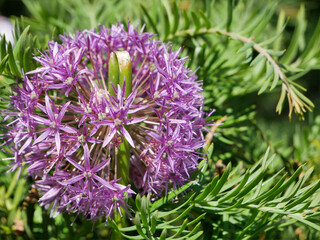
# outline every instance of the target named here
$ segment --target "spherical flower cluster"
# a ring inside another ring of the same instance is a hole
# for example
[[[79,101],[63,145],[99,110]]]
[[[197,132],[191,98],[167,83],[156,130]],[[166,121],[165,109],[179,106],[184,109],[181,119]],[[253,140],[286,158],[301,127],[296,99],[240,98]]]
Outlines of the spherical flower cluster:
[[[60,213],[64,211],[75,212],[92,219],[113,215],[115,211],[126,207],[125,198],[138,191],[142,194],[149,193],[158,196],[183,184],[190,179],[190,173],[196,170],[200,154],[196,151],[204,145],[202,130],[205,125],[201,82],[196,80],[196,74],[185,66],[186,59],[179,59],[179,51],[172,51],[170,46],[154,39],[152,34],[139,31],[129,24],[127,31],[122,25],[112,26],[111,30],[101,26],[98,32],[86,30],[75,34],[61,37],[62,43],[50,42],[47,50],[34,58],[41,66],[33,71],[24,74],[23,82],[14,88],[9,108],[5,114],[8,133],[6,143],[14,155],[11,170],[20,169],[24,165],[28,165],[28,171],[35,180],[35,185],[42,195],[39,202],[47,207],[52,206],[52,213]],[[118,51],[125,51],[129,53],[132,66],[132,80],[130,89],[127,82],[115,85],[110,82],[109,63],[111,54]],[[131,188],[132,183],[135,187],[135,192]],[[126,171],[126,160],[129,166]]]

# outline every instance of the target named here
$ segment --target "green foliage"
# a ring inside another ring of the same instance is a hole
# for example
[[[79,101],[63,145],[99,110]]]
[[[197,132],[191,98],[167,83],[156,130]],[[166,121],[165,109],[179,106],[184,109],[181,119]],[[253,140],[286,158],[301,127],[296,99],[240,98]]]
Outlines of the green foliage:
[[[246,172],[238,166],[232,170],[229,164],[223,174],[218,181],[211,181],[216,183],[211,185],[207,185],[196,202],[195,207],[202,212],[207,212],[207,217],[205,221],[211,222],[217,221],[213,225],[212,234],[218,237],[228,236],[232,239],[251,239],[262,233],[277,229],[281,229],[288,221],[292,224],[299,221],[319,231],[317,215],[313,209],[319,205],[319,195],[320,181],[304,186],[311,174],[312,170],[310,169],[303,174],[303,167],[298,168],[294,174],[289,178],[282,170],[270,173],[268,167],[274,160],[274,156],[268,157],[268,150],[264,157],[249,169]],[[213,216],[219,215],[218,219]],[[208,219],[209,215],[213,219]],[[225,226],[222,230],[220,226]],[[314,194],[314,198],[310,197]]]
[[[301,6],[297,18],[296,28],[287,51],[278,49],[280,45],[276,41],[284,31],[286,23],[284,14],[279,14],[277,27],[271,36],[265,32],[276,10],[275,2],[268,3],[262,12],[256,14],[253,1],[240,1],[231,8],[232,1],[217,2],[213,1],[201,1],[206,8],[184,12],[178,10],[177,2],[173,1],[172,7],[158,7],[159,3],[154,5],[155,9],[152,16],[146,11],[146,7],[142,4],[142,10],[146,17],[146,22],[165,40],[183,42],[182,46],[186,46],[187,55],[191,57],[190,65],[195,63],[196,66],[202,66],[199,76],[204,78],[207,92],[213,99],[225,99],[230,96],[218,96],[214,94],[220,90],[216,85],[216,79],[226,79],[220,89],[230,89],[230,81],[233,88],[231,96],[245,94],[249,91],[255,91],[259,89],[258,93],[261,94],[268,89],[272,90],[281,85],[281,92],[276,111],[280,114],[283,108],[285,98],[287,97],[289,106],[289,118],[293,110],[302,117],[306,110],[312,111],[314,104],[300,92],[306,90],[294,81],[314,69],[319,69],[320,65],[319,59],[320,51],[316,44],[320,42],[320,21],[311,39],[307,44],[304,35],[306,29],[305,8]],[[163,5],[170,5],[169,1],[164,1]],[[215,88],[211,95],[210,88]],[[215,12],[211,18],[213,8]],[[239,20],[231,22],[233,18]],[[250,87],[242,85],[252,84]],[[248,67],[254,67],[253,71]],[[225,18],[226,12],[229,17]],[[236,83],[231,82],[236,79]]]
[[[15,44],[8,43],[4,37],[0,37],[0,87],[1,109],[6,108],[5,101],[12,86],[21,80],[23,73],[38,67],[32,57],[47,47],[47,40],[59,40],[58,35],[88,28],[97,28],[99,24],[109,26],[119,21],[124,24],[139,22],[165,42],[170,42],[174,50],[183,47],[182,56],[189,56],[188,64],[203,82],[206,112],[217,109],[208,120],[214,120],[217,124],[210,129],[215,133],[207,137],[209,144],[205,151],[208,157],[199,164],[199,171],[193,174],[194,180],[157,200],[150,196],[137,196],[127,202],[130,206],[126,226],[119,226],[115,220],[108,219],[108,227],[104,223],[104,219],[93,224],[76,216],[63,214],[51,220],[47,211],[36,204],[27,201],[32,195],[30,180],[22,178],[16,182],[17,174],[3,174],[7,169],[5,160],[0,162],[0,239],[57,239],[106,239],[114,231],[126,239],[295,239],[300,231],[299,239],[319,239],[320,167],[320,132],[319,99],[313,85],[319,76],[316,71],[320,69],[320,21],[310,23],[308,6],[301,5],[290,18],[286,8],[275,1],[233,0],[223,1],[201,0],[127,1],[81,0],[77,1],[23,0],[29,15],[15,18]],[[275,108],[278,113],[286,112],[291,120],[273,114]],[[297,121],[293,111],[302,119],[307,118],[304,122]],[[7,158],[6,153],[1,153],[1,158]],[[312,92],[305,93],[307,88]],[[22,231],[17,230],[22,226]]]
[[[22,26],[30,25],[32,30],[44,41],[52,38],[51,35],[53,29],[55,30],[53,36],[57,41],[59,34],[72,32],[85,29],[91,29],[95,28],[99,25],[113,24],[120,20],[128,21],[135,18],[139,10],[135,7],[138,3],[138,0],[126,1],[120,1],[112,0],[108,1],[100,0],[79,0],[75,1],[69,0],[56,0],[58,1],[44,0],[40,1],[36,0],[23,0],[23,2],[30,13],[32,17],[24,17],[20,19]]]
[[[229,164],[221,176],[217,175],[203,188],[199,188],[196,183],[191,182],[172,193],[150,204],[150,196],[136,197],[136,208],[134,226],[123,228],[118,228],[114,221],[109,219],[111,226],[122,234],[126,239],[161,239],[161,236],[166,235],[168,239],[198,239],[204,235],[204,239],[219,239],[228,236],[228,239],[251,239],[264,232],[268,232],[275,229],[280,229],[287,225],[300,222],[320,231],[318,215],[314,210],[320,203],[320,180],[310,184],[306,184],[312,172],[312,168],[305,172],[303,166],[297,169],[291,177],[284,173],[283,169],[277,172],[271,172],[268,167],[274,161],[275,155],[268,157],[269,149],[263,158],[246,171],[240,164],[233,168]],[[183,192],[188,188],[194,189],[183,197],[177,198],[174,197]],[[200,175],[207,173],[204,165]],[[132,235],[132,231],[137,233],[140,235]],[[210,229],[203,227],[211,225]],[[202,183],[199,179],[198,185]]]
[[[7,95],[10,91],[10,86],[18,81],[22,78],[22,68],[24,72],[30,71],[36,67],[36,64],[31,55],[34,54],[38,45],[37,41],[37,37],[32,35],[29,31],[30,26],[27,26],[22,32],[16,24],[15,26],[15,42],[14,47],[11,42],[6,42],[5,36],[1,37],[0,44],[0,99]]]

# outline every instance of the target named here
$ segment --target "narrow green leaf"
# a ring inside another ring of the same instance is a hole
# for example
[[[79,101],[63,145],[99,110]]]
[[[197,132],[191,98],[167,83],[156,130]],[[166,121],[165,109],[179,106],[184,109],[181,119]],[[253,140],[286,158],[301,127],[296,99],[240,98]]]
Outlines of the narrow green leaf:
[[[12,47],[11,43],[9,42],[7,47],[7,51],[9,56],[9,66],[11,71],[15,76],[20,77],[21,77],[21,73],[18,69],[15,59],[13,54]]]
[[[281,193],[286,189],[288,188],[291,183],[293,183],[294,180],[299,176],[303,169],[303,166],[300,166],[290,178],[279,188],[272,193],[265,201],[269,201],[271,199],[275,196],[276,196]]]
[[[29,225],[28,224],[28,220],[27,215],[25,210],[21,213],[22,215],[22,217],[24,225],[24,229],[26,233],[26,234],[30,240],[34,240],[35,238],[32,231],[31,230]]]
[[[151,233],[154,234],[156,230],[157,222],[158,214],[158,210],[156,210],[151,216]]]
[[[188,208],[183,211],[179,216],[169,221],[167,221],[163,224],[158,225],[158,227],[162,226],[162,225],[166,226],[164,225],[168,225],[174,222],[176,222],[180,220],[186,216],[188,215],[188,214],[194,206],[194,204],[191,204]]]
[[[219,204],[224,202],[224,201],[228,200],[233,197],[236,196],[247,182],[249,178],[250,174],[248,170],[243,177],[243,178],[239,185],[231,191],[225,196],[219,199],[218,202]]]
[[[185,236],[184,236],[180,238],[176,238],[175,240],[193,240],[199,238],[202,234],[203,236],[203,231],[199,231],[199,229],[201,225],[200,221],[192,230],[192,231]]]
[[[107,216],[107,219],[109,224],[113,229],[115,231],[120,234],[127,239],[134,240],[139,240],[146,239],[144,238],[140,235],[134,236],[127,235],[125,234],[121,231],[119,229],[117,225],[114,221],[114,220],[111,219],[110,216]],[[136,226],[133,227],[135,227],[134,230],[136,230]]]
[[[195,198],[195,202],[199,202],[205,199],[215,186],[219,179],[219,178],[218,174],[217,176],[213,178],[211,182],[204,188],[203,192],[202,192]]]
[[[252,34],[251,32],[252,36],[259,36],[263,34],[270,23],[270,21],[273,17],[277,8],[277,4],[275,1],[271,1],[266,7],[265,5],[265,9],[267,9],[267,11],[266,13],[261,19],[256,26],[255,25]],[[257,14],[260,15],[260,14],[261,13]]]
[[[301,188],[307,180],[311,175],[314,169],[313,167],[309,169],[308,169],[306,173],[302,176],[290,191],[289,192],[289,188],[286,192],[284,196],[286,201],[291,201],[293,197],[295,197],[297,194],[298,196],[301,195],[296,193],[301,189]]]
[[[198,233],[202,233],[204,231],[199,231],[200,225],[201,227],[201,222],[199,222],[189,234],[188,232],[188,236],[187,234],[186,239],[197,239],[199,235],[200,236],[203,234],[198,235],[200,234]],[[192,237],[189,237],[193,235],[194,234],[196,235]],[[198,234],[195,234],[196,232]]]
[[[302,203],[305,200],[309,197],[316,191],[320,188],[320,180],[318,180],[317,184],[304,194],[298,199],[293,202],[285,207],[285,210],[291,209],[292,208],[298,204]]]
[[[208,195],[205,199],[206,200],[210,200],[219,193],[221,189],[227,180],[232,168],[231,161],[227,166],[219,181],[218,182],[215,187]]]
[[[310,207],[311,203],[311,201],[307,201],[305,204],[301,204],[296,206],[292,209],[290,210],[294,212],[292,213],[297,213],[302,212]]]
[[[305,71],[305,69],[299,68],[295,66],[283,64],[280,63],[279,66],[285,70],[292,73],[300,73],[300,74]],[[298,83],[292,82],[289,83],[296,84]],[[305,90],[307,89],[303,88],[305,92]]]
[[[221,135],[217,135],[216,137],[222,142],[226,144],[231,145],[235,144],[235,142],[229,139],[228,139],[225,137]]]
[[[26,72],[31,71],[35,67],[33,63],[32,55],[30,47],[27,47],[24,52],[23,56],[23,60],[22,65],[25,73]]]
[[[222,207],[221,211],[225,212],[229,211],[234,208],[238,208],[242,203],[244,199],[244,197],[243,197],[239,199],[235,202],[235,204],[229,207],[223,208]]]
[[[291,86],[291,89],[295,92],[297,96],[311,107],[313,107],[311,108],[315,107],[312,101],[305,96],[297,89],[293,86]]]
[[[186,240],[195,240],[199,238],[203,235],[203,231],[200,231],[198,232],[191,237],[186,238]]]
[[[146,197],[147,205],[148,212],[147,210],[148,214],[150,213],[149,208],[149,206],[151,195],[149,192]]]
[[[176,1],[174,0],[173,3],[172,11],[173,13],[173,22],[171,32],[172,34],[176,33],[177,30],[179,26],[179,22],[180,16],[178,7]]]
[[[255,66],[262,60],[264,59],[264,56],[260,54],[259,55],[255,57],[255,59],[251,62],[250,66],[254,67]]]
[[[212,158],[214,146],[213,143],[211,143],[207,150],[207,159],[211,159]]]
[[[269,190],[258,197],[254,199],[251,202],[250,200],[250,204],[260,202],[262,200],[267,198],[272,195],[278,190],[285,180],[287,176],[287,172],[276,184],[271,190]],[[279,171],[282,172],[282,171],[283,170]]]
[[[255,42],[251,41],[247,43],[243,46],[243,47],[238,50],[238,53],[243,52],[244,52],[250,48],[252,48],[254,46]]]
[[[141,212],[141,198],[140,194],[137,194],[136,196],[135,203],[138,210],[139,211]]]
[[[249,63],[250,62],[251,62],[253,55],[253,50],[254,49],[250,48],[247,50],[246,59],[242,62],[245,64]]]
[[[305,11],[305,8],[303,4],[302,4],[299,11],[297,15],[297,23],[294,32],[293,36],[291,37],[289,46],[285,54],[281,59],[281,63],[289,65],[291,61],[293,61],[299,49],[299,45],[302,38],[304,39],[305,32],[306,28]]]
[[[203,45],[202,44],[201,49],[198,55],[198,64],[199,66],[203,66],[205,62],[205,50],[207,46],[206,42],[205,44],[204,42]]]
[[[204,21],[205,24],[207,29],[210,29],[211,28],[211,24],[209,20],[205,14],[201,9],[197,10],[199,11],[200,15]]]
[[[276,107],[276,113],[277,111],[280,115],[282,112],[283,105],[286,95],[286,89],[284,85],[285,84],[282,84],[282,88],[280,97]]]
[[[274,89],[278,83],[279,81],[279,75],[278,71],[274,71],[274,76],[272,84],[270,88],[270,91]]]
[[[161,3],[159,6],[160,12],[159,14],[161,26],[162,26],[162,33],[164,33],[164,40],[165,42],[168,36],[169,36],[171,27],[170,26],[169,18],[167,10]]]
[[[167,239],[176,239],[176,237],[180,235],[186,227],[188,222],[188,219],[185,219],[179,229],[174,235]]]
[[[313,197],[311,205],[311,207],[313,207],[317,206],[320,202],[320,193],[316,193],[318,194],[314,197]]]
[[[184,24],[183,29],[188,29],[190,25],[190,22],[189,17],[186,11],[184,10],[183,9],[183,14]]]
[[[319,42],[320,36],[320,19],[319,19],[316,27],[314,31],[311,39],[306,49],[303,53],[301,57],[303,59],[304,59],[308,58],[309,54],[312,55],[312,53],[318,52],[317,51],[317,50],[319,51],[318,45],[316,44],[318,39],[318,43]]]
[[[227,11],[227,15],[226,30],[229,31],[230,31],[230,27],[232,22],[233,14],[233,0],[228,0]]]
[[[283,42],[282,43],[283,35],[284,34],[282,34],[285,28],[289,21],[289,19],[288,17],[286,21],[286,14],[284,9],[281,9],[279,14],[278,17],[277,25],[276,30],[276,34],[273,40],[272,37],[269,41],[271,43],[273,43],[273,49],[276,50],[280,50],[282,46]],[[268,45],[268,40],[266,40],[266,45]]]
[[[0,76],[4,70],[6,66],[6,64],[9,58],[9,55],[7,55],[1,60],[0,65]]]
[[[264,176],[266,172],[266,169],[263,170],[259,173],[257,177],[247,184],[244,188],[240,193],[236,195],[236,198],[240,198],[244,196],[256,186]]]
[[[10,197],[14,190],[17,185],[18,175],[19,177],[19,171],[16,171],[13,176],[12,181],[11,181],[9,186],[6,192],[5,197],[7,200]]]
[[[267,72],[266,79],[270,79],[274,71],[274,66],[268,62],[267,65],[267,69],[266,74]]]
[[[295,219],[302,223],[303,223],[317,230],[318,231],[320,231],[320,227],[319,225],[312,222],[304,218],[299,214],[299,215],[297,214],[293,214],[295,215],[289,215],[290,217]]]
[[[142,229],[141,224],[139,213],[140,212],[136,212],[135,217],[135,223],[137,231],[139,234],[141,236],[145,239],[149,239],[145,234]]]
[[[149,14],[145,6],[141,3],[140,6],[144,14],[147,18],[147,19],[149,22],[149,23],[153,29],[156,34],[159,34],[159,32],[156,26],[156,25]]]
[[[28,25],[23,31],[18,40],[15,44],[13,51],[14,57],[18,59],[19,59],[20,62],[22,62],[22,58],[21,53],[23,53],[26,47],[27,37],[28,32],[30,27],[30,25]]]
[[[17,208],[19,203],[23,198],[23,196],[25,188],[24,189],[26,182],[26,180],[22,178],[23,179],[19,179],[19,181],[16,190],[15,188],[13,203],[13,207],[16,208]]]
[[[259,44],[261,46],[266,46],[276,41],[281,35],[285,29],[289,21],[289,19],[288,17],[285,23],[284,22],[285,18],[285,14],[282,13],[284,13],[281,9],[279,16],[279,20],[278,25],[280,23],[281,25],[279,30],[278,28],[277,34],[271,38],[264,41]],[[278,47],[275,49],[279,49]]]
[[[246,225],[242,231],[239,231],[239,233],[237,237],[237,239],[242,239],[243,235],[247,232],[254,223],[254,221],[256,218],[259,212],[257,209],[252,209],[251,212],[251,217],[246,221]]]
[[[194,10],[192,10],[191,13],[192,18],[195,25],[195,33],[196,33],[200,30],[201,26],[201,24],[199,18]]]
[[[2,60],[6,57],[4,56],[7,56],[6,47],[6,40],[5,35],[1,35],[0,48],[0,60]]]
[[[206,213],[201,214],[199,217],[198,217],[192,221],[187,224],[187,226],[191,226],[196,223],[198,223],[201,219],[205,217]]]
[[[145,229],[149,229],[149,226],[147,216],[148,203],[146,198],[144,195],[141,200],[141,217],[142,223]]]
[[[167,229],[163,229],[163,231],[161,233],[159,240],[165,240],[167,235]]]
[[[260,95],[265,92],[265,91],[268,87],[270,85],[271,79],[270,78],[266,80],[265,80],[263,84],[258,93],[258,95]]]
[[[14,223],[15,217],[16,219],[17,211],[18,209],[14,207],[12,207],[9,212],[7,219],[7,225],[12,226]]]
[[[190,205],[188,204],[192,201],[193,197],[197,194],[195,193],[194,193],[187,199],[189,200],[182,202],[184,203],[177,205],[179,206],[175,208],[170,211],[164,212],[160,212],[158,213],[158,217],[164,218],[165,217],[169,215],[177,213],[180,210],[178,209],[185,208],[183,207]]]
[[[278,57],[283,55],[286,51],[287,50],[277,51],[276,51],[269,49],[266,51],[270,54],[268,55],[274,56],[278,56]]]
[[[150,208],[150,212],[152,212],[160,207],[165,204],[173,198],[175,197],[186,190],[195,183],[192,181],[191,181],[186,184],[182,186],[174,191],[170,193],[166,196],[156,201],[152,204]]]

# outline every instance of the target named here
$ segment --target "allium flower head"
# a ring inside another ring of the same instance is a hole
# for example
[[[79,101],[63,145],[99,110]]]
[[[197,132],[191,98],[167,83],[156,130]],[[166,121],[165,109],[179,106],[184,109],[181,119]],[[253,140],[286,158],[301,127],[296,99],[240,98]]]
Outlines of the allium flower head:
[[[38,200],[47,207],[52,203],[52,213],[66,211],[80,213],[89,218],[94,219],[109,215],[126,206],[125,199],[135,193],[131,189],[130,182],[142,194],[149,193],[158,196],[183,184],[190,179],[190,173],[196,170],[200,156],[196,150],[204,146],[202,131],[205,124],[202,108],[203,100],[201,84],[194,73],[185,66],[186,59],[178,59],[180,51],[172,51],[170,46],[153,39],[153,34],[140,32],[129,24],[127,32],[121,24],[110,28],[100,27],[99,31],[86,30],[73,35],[61,36],[62,43],[50,42],[48,49],[35,58],[41,66],[33,71],[25,73],[22,84],[16,86],[11,97],[10,108],[5,112],[8,132],[6,141],[13,154],[12,171],[27,164],[29,173],[34,177],[36,186],[43,196]],[[121,74],[121,54],[126,54],[132,76]],[[119,61],[119,65],[113,65],[113,61]],[[119,66],[119,70],[111,70]],[[119,78],[119,82],[112,80]]]

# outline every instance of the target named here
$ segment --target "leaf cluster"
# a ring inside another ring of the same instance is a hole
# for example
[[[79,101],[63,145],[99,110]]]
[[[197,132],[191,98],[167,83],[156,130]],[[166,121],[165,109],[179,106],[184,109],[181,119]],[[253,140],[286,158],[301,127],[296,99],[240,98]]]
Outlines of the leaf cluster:
[[[154,4],[155,8],[151,10],[142,4],[142,9],[147,23],[165,41],[182,42],[182,46],[185,47],[186,53],[191,59],[190,64],[201,66],[199,77],[203,77],[206,93],[214,100],[221,104],[224,100],[234,96],[246,94],[257,90],[259,95],[267,90],[271,91],[281,87],[281,92],[276,110],[280,114],[283,110],[284,101],[287,97],[289,108],[289,118],[293,111],[302,117],[306,110],[311,111],[314,105],[301,91],[307,90],[295,81],[313,69],[319,69],[319,58],[320,52],[317,46],[320,40],[320,21],[318,24],[311,39],[307,43],[304,36],[306,29],[305,7],[302,5],[297,16],[295,31],[287,50],[281,50],[282,34],[288,22],[283,11],[279,14],[276,28],[267,33],[271,21],[274,17],[276,10],[276,2],[270,1],[263,9],[258,12],[253,1],[236,1],[202,1],[202,8],[185,10],[178,7],[181,2],[177,1],[170,2],[166,1],[159,7],[160,3]],[[217,94],[220,89],[223,93]]]
[[[288,176],[283,169],[275,173],[271,174],[268,167],[274,161],[275,155],[269,157],[269,149],[263,158],[250,169],[245,171],[241,165],[232,168],[230,163],[226,168],[221,176],[217,175],[203,188],[199,187],[204,179],[199,178],[197,182],[190,182],[179,189],[158,200],[153,203],[149,203],[150,197],[137,195],[135,203],[136,207],[135,216],[133,221],[135,225],[129,227],[119,228],[113,219],[109,219],[110,223],[114,230],[119,232],[127,239],[252,239],[263,233],[269,232],[275,229],[282,229],[289,225],[299,222],[305,224],[318,231],[320,230],[317,210],[320,202],[320,180],[308,184],[308,179],[311,175],[312,169],[305,171],[303,166],[297,169],[292,176]],[[206,174],[207,164],[203,162],[200,176]],[[185,192],[189,188],[193,190],[181,198],[175,198],[179,194]]]

